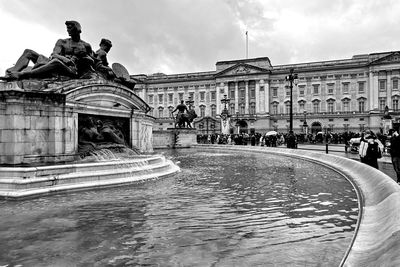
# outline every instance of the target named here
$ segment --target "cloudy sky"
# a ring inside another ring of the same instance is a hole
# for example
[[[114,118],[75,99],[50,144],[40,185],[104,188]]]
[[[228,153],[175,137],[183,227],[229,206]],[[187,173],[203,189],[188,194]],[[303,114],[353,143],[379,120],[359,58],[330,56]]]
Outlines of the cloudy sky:
[[[215,70],[216,61],[241,59],[246,58],[246,31],[248,31],[248,58],[261,57],[269,57],[273,65],[351,58],[354,55],[359,54],[400,50],[400,1],[396,0],[200,0],[116,0],[112,1],[96,0],[0,0],[0,28],[1,32],[0,75],[3,75],[6,68],[12,66],[25,48],[29,48],[47,56],[50,55],[57,39],[68,37],[64,22],[68,20],[78,20],[82,26],[82,39],[91,44],[93,49],[97,51],[100,38],[112,39],[113,47],[108,56],[110,63],[118,62],[124,65],[131,74],[148,74],[159,72],[168,74],[207,71]]]

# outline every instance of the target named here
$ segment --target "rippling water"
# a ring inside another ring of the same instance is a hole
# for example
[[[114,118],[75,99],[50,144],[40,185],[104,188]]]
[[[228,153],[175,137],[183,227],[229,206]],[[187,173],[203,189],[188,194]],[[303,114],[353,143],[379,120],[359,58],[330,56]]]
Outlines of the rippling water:
[[[212,153],[191,149],[165,151],[167,156],[179,163],[182,171],[173,177],[132,186],[110,189],[58,195],[19,202],[0,202],[0,266],[306,266],[338,266],[352,238],[358,214],[356,194],[349,183],[340,175],[324,167],[305,161],[291,158],[243,153],[239,155],[224,152]]]

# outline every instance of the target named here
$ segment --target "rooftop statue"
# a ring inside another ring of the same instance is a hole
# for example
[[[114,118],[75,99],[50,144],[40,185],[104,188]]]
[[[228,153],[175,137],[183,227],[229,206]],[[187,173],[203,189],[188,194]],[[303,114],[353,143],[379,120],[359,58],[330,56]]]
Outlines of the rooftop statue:
[[[70,38],[64,39],[59,39],[56,43],[52,53],[49,58],[30,49],[26,49],[13,67],[7,69],[4,77],[0,77],[0,80],[8,81],[29,79],[58,78],[63,77],[69,79],[87,79],[100,77],[120,83],[132,88],[134,87],[135,83],[129,76],[129,74],[123,66],[117,63],[115,71],[109,67],[107,59],[107,54],[110,50],[112,46],[111,40],[102,39],[100,43],[100,49],[94,53],[90,44],[82,40],[80,36],[81,32],[81,25],[76,21],[66,21],[65,24]],[[33,67],[28,67],[30,62],[34,63]]]

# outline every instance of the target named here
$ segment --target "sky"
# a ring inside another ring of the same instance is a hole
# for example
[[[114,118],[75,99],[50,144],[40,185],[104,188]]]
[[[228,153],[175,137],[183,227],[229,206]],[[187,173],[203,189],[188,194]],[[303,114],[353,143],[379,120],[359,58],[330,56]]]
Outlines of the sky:
[[[220,61],[246,59],[246,50],[249,58],[268,57],[273,65],[279,65],[351,58],[353,55],[400,50],[400,1],[396,0],[194,0],[116,0],[112,1],[98,0],[0,0],[0,29],[1,33],[0,68],[0,75],[4,75],[5,70],[13,65],[26,47],[46,56],[50,55],[57,40],[68,38],[64,21],[73,20],[80,22],[82,29],[81,39],[91,44],[94,51],[98,49],[101,38],[111,39],[113,46],[107,57],[110,64],[115,62],[124,65],[131,74],[149,74],[161,72],[167,74],[214,71],[216,62]]]

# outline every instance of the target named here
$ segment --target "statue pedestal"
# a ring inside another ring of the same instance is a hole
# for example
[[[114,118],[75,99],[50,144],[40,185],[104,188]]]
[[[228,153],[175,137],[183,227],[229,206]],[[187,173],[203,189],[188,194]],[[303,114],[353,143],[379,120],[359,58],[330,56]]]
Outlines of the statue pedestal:
[[[14,82],[0,82],[0,165],[7,166],[26,165],[35,166],[76,161],[78,156],[79,122],[78,117],[84,117],[93,116],[119,119],[127,122],[125,139],[130,146],[135,147],[144,152],[152,152],[152,130],[154,119],[146,115],[148,105],[129,88],[109,81],[94,79],[82,79],[78,80],[59,81],[39,80],[25,80]]]
[[[197,130],[194,128],[169,128],[166,130],[159,131],[153,130],[153,148],[188,148],[197,143],[196,138]]]

